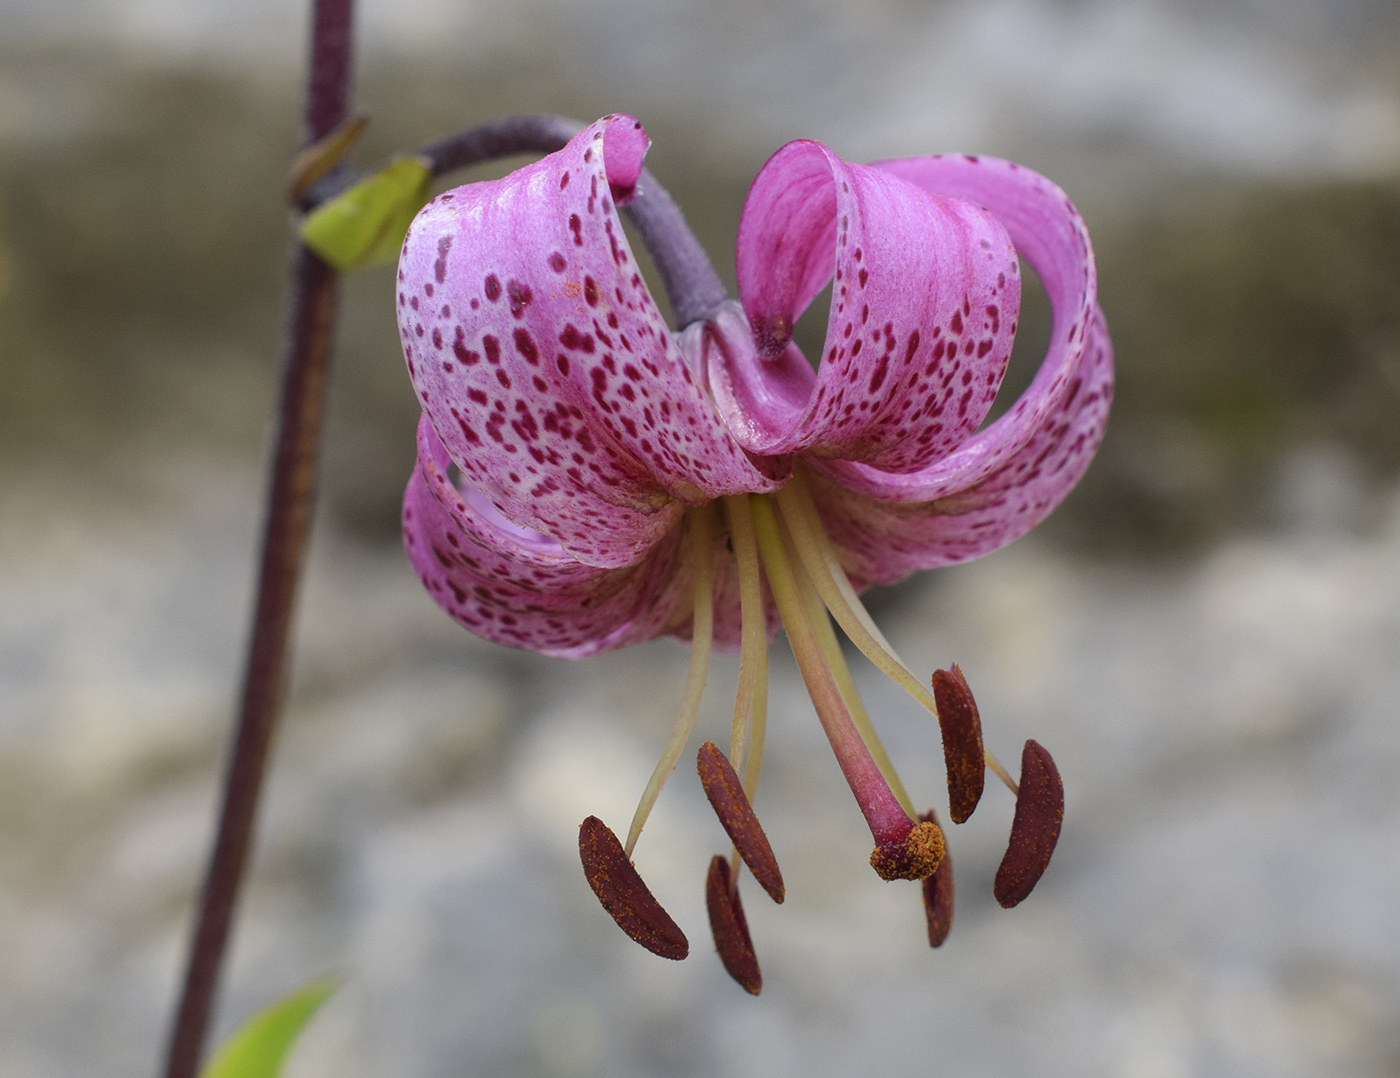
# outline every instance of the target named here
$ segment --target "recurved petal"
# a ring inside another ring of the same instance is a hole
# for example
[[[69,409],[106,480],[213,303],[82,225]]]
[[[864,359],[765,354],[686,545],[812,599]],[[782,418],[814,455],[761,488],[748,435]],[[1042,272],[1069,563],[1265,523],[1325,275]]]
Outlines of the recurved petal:
[[[628,116],[609,116],[588,127],[561,150],[498,181],[473,184],[440,195],[419,213],[406,238],[397,278],[399,327],[409,371],[423,409],[467,482],[514,522],[552,537],[579,560],[608,568],[633,563],[673,528],[686,503],[697,504],[721,494],[772,488],[730,437],[683,360],[638,271],[614,205],[632,196],[648,141],[640,125]]]
[[[413,567],[434,599],[457,621],[477,634],[499,643],[566,658],[580,658],[688,627],[691,610],[690,568],[683,564],[683,525],[668,533],[636,564],[615,569],[591,566],[574,559],[549,537],[510,522],[479,493],[453,484],[449,475],[450,463],[425,418],[420,424],[420,458],[404,495],[403,522],[405,547]]]
[[[933,192],[966,198],[984,207],[1004,225],[1018,253],[1037,271],[1050,302],[1053,318],[1051,342],[1034,381],[1012,408],[944,459],[922,469],[880,470],[855,462],[823,462],[822,466],[846,486],[886,501],[927,502],[966,490],[1002,469],[1031,438],[1039,436],[1073,408],[1072,390],[1092,380],[1105,381],[1097,363],[1107,363],[1107,384],[1111,384],[1111,352],[1096,295],[1096,271],[1088,233],[1074,206],[1060,188],[1035,172],[1001,159],[947,155],[880,162],[872,167]],[[1092,346],[1103,353],[1093,362],[1086,355]]]
[[[877,469],[914,470],[940,459],[971,436],[988,412],[1005,370],[1019,308],[1018,263],[1006,230],[973,201],[925,190],[884,169],[845,163],[818,142],[802,141],[787,144],[763,167],[750,190],[738,228],[737,271],[740,296],[752,328],[753,350],[731,347],[714,352],[708,371],[712,391],[731,429],[748,450],[771,454],[804,450],[810,455],[861,461]],[[789,340],[795,320],[834,272],[833,293],[824,349],[816,376]]]
[[[832,468],[816,465],[824,474],[814,475],[810,489],[831,539],[843,550],[847,569],[858,585],[894,583],[915,571],[966,561],[1002,547],[1029,531],[1066,496],[1083,474],[1102,439],[1113,391],[1112,348],[1100,313],[1089,322],[1080,362],[1052,409],[1042,414],[1041,425],[1011,453],[998,454],[995,470],[969,469],[975,481],[920,504],[889,497],[898,476],[884,476],[880,485],[861,483],[848,467]]]

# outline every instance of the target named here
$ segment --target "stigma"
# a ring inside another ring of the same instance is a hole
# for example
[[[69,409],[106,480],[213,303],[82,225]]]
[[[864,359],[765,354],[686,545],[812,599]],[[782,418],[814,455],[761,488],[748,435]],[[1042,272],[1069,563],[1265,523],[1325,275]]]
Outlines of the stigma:
[[[995,877],[994,896],[1006,908],[1026,899],[1049,864],[1063,821],[1063,787],[1053,759],[1036,741],[1025,742],[1019,783],[984,745],[979,712],[967,679],[956,662],[924,679],[912,673],[871,619],[822,523],[803,464],[786,484],[773,494],[735,494],[692,508],[687,512],[685,541],[693,591],[691,663],[673,731],[638,803],[624,843],[597,817],[589,817],[580,828],[580,852],[586,878],[607,912],[632,939],[662,957],[681,959],[689,953],[689,942],[642,880],[632,858],[648,816],[694,731],[711,655],[718,569],[737,578],[741,619],[738,684],[727,755],[711,740],[701,746],[696,765],[703,788],[731,844],[730,854],[712,859],[705,885],[711,931],[722,965],[748,992],[759,994],[763,981],[738,890],[743,866],[772,900],[781,904],[786,892],[776,855],[753,807],[764,754],[768,690],[768,648],[774,619],[785,632],[818,720],[874,843],[868,862],[881,879],[921,882],[930,946],[941,946],[952,924],[953,880],[945,833],[933,809],[917,810],[879,739],[842,652],[838,631],[938,721],[943,746],[951,821],[965,823],[979,803],[988,770],[1016,797],[1008,848]]]

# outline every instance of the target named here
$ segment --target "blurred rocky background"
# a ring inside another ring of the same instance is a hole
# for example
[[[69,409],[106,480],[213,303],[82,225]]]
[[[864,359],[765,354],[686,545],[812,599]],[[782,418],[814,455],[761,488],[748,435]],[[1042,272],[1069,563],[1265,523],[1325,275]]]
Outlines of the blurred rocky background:
[[[624,825],[678,703],[687,653],[667,641],[576,665],[505,651],[462,634],[423,595],[396,546],[397,499],[411,463],[415,408],[395,342],[387,271],[366,272],[347,287],[324,457],[323,501],[298,635],[296,673],[219,1028],[328,969],[346,982],[288,1068],[292,1078],[918,1074],[1159,1077],[1400,1076],[1400,809],[1400,422],[1400,10],[1387,0],[991,0],[787,0],[766,4],[640,0],[363,0],[359,104],[373,115],[362,162],[511,111],[634,112],[655,140],[649,164],[676,195],[725,274],[747,181],[788,138],[817,137],[853,160],[956,149],[1014,157],[1055,177],[1089,218],[1120,367],[1108,440],[1088,478],[1045,528],[1002,553],[872,597],[887,634],[922,669],[960,661],[978,693],[991,746],[1006,758],[1030,735],[1053,750],[1068,784],[1069,817],[1055,864],[1030,902],[1004,914],[989,895],[1012,807],[998,792],[952,838],[960,895],[953,937],[930,953],[914,888],[880,883],[864,865],[868,842],[781,643],[776,647],[769,762],[757,802],[788,876],[789,901],[775,909],[750,887],[748,914],[767,980],[761,999],[745,997],[710,955],[700,888],[722,835],[683,763],[638,849],[638,866],[693,938],[692,959],[677,967],[640,952],[599,911],[576,864],[575,827],[590,812]],[[0,0],[0,1078],[153,1074],[211,826],[218,765],[241,658],[281,325],[287,223],[280,192],[296,139],[304,12],[270,0]],[[868,702],[915,794],[937,802],[943,783],[936,731],[896,690],[857,667]],[[717,662],[701,721],[705,737],[726,729],[735,668]],[[1036,296],[1012,381],[1035,368]]]

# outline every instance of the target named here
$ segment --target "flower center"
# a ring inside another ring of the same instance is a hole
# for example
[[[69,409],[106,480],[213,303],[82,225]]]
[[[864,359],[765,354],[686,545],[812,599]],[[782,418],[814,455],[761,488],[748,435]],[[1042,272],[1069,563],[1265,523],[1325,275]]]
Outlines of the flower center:
[[[883,879],[925,879],[936,870],[945,850],[939,825],[920,818],[878,737],[858,693],[831,622],[832,616],[858,648],[936,717],[940,711],[934,696],[902,663],[861,604],[820,521],[800,468],[790,483],[774,495],[733,495],[693,509],[687,514],[687,559],[693,570],[694,613],[691,661],[681,708],[667,744],[639,802],[624,848],[629,858],[657,798],[693,731],[710,659],[715,579],[714,560],[726,533],[738,575],[742,623],[738,688],[731,730],[729,760],[742,777],[743,795],[752,802],[761,769],[767,706],[767,622],[762,588],[765,578],[809,694],[838,763],[876,842],[870,864]],[[995,758],[983,750],[978,734],[974,760],[963,760],[963,770],[990,767],[1014,792],[1017,786]]]
[[[740,667],[728,758],[709,741],[700,750],[698,766],[705,792],[734,845],[730,858],[712,860],[706,890],[712,932],[724,967],[751,993],[761,991],[761,976],[737,891],[741,859],[775,901],[782,902],[784,891],[778,863],[751,807],[761,768],[766,721],[768,623],[764,581],[784,627],[819,720],[876,843],[869,862],[882,879],[922,880],[931,946],[944,942],[952,917],[952,874],[943,832],[933,811],[918,814],[875,732],[842,653],[832,619],[860,651],[939,720],[947,766],[950,812],[955,823],[966,821],[980,798],[986,769],[999,776],[1017,798],[1010,844],[997,874],[994,893],[1002,906],[1014,906],[1028,895],[1048,863],[1060,831],[1064,793],[1050,755],[1033,740],[1026,743],[1019,786],[983,744],[977,707],[959,667],[935,671],[929,689],[908,670],[863,607],[821,522],[800,464],[789,483],[774,494],[735,494],[689,510],[684,539],[693,592],[692,654],[683,702],[669,740],[639,802],[624,848],[602,822],[591,816],[580,830],[580,851],[588,881],[607,910],[631,937],[663,957],[684,958],[689,944],[638,875],[630,860],[646,819],[692,733],[704,687],[711,652],[717,565],[737,572],[741,614]]]

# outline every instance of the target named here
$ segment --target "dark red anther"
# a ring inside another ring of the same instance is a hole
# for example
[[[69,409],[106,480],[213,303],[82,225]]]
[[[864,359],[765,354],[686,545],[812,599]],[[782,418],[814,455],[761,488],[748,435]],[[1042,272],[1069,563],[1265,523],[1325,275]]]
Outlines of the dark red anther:
[[[984,750],[978,710],[969,686],[958,665],[953,663],[951,670],[936,670],[933,676],[932,685],[943,742],[949,791],[950,815],[955,824],[961,824],[968,819],[977,805],[983,790],[985,773]]]
[[[774,853],[744,791],[738,776],[729,760],[713,743],[707,741],[699,750],[697,765],[704,790],[722,825],[757,881],[776,903],[782,903],[785,895],[784,883]]]
[[[762,982],[761,970],[757,961],[736,885],[732,882],[728,859],[716,855],[711,862],[706,881],[706,901],[711,928],[717,951],[726,970],[749,993],[757,995],[761,992]]]
[[[580,858],[589,884],[605,909],[627,935],[653,953],[665,958],[679,960],[687,957],[689,948],[686,936],[660,905],[640,877],[614,833],[598,817],[590,816],[581,824],[579,839]]]
[[[1031,892],[1048,865],[1060,833],[1064,812],[1063,784],[1049,752],[1033,740],[1027,740],[1023,750],[1019,788],[1009,844],[994,880],[994,896],[1003,907],[1010,908],[1024,900]]]
[[[951,928],[953,917],[954,883],[951,856],[945,851],[944,856],[933,874],[922,881],[922,892],[926,915],[929,946],[938,948],[946,939]],[[937,824],[937,817],[933,809],[919,817],[921,821]]]

